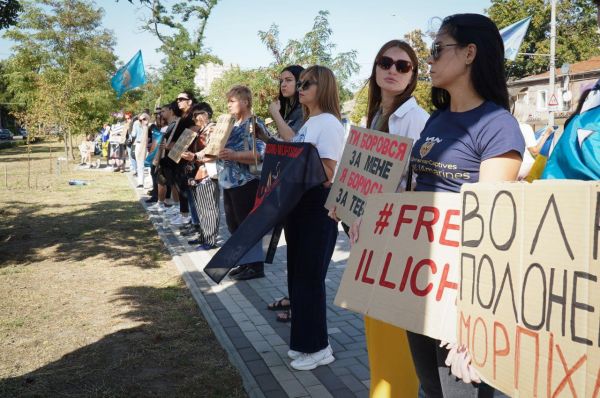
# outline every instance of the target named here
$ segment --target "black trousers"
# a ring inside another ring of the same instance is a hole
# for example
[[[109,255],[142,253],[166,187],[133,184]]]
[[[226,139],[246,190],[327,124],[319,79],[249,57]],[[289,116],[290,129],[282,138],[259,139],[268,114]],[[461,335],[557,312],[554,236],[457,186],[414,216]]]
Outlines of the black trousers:
[[[255,179],[241,186],[233,188],[223,189],[223,198],[226,222],[229,232],[233,234],[244,220],[253,208],[259,183],[258,179]],[[248,265],[252,266],[258,271],[262,271],[264,267],[264,262],[256,262]]]
[[[337,223],[327,216],[328,211],[323,207],[329,192],[328,188],[319,186],[306,192],[301,199],[299,203],[288,216],[284,226],[287,248],[288,285],[292,316],[290,342],[290,349],[305,353],[312,353],[322,350],[329,344],[328,339],[326,315],[326,299],[325,278],[338,236]]]
[[[496,391],[490,386],[485,383],[479,383],[466,384],[451,374],[450,368],[446,366],[444,362],[449,351],[443,347],[439,347],[440,341],[426,336],[410,332],[407,332],[408,341],[417,375],[419,379],[422,391],[427,398],[481,398],[506,397],[502,392]]]

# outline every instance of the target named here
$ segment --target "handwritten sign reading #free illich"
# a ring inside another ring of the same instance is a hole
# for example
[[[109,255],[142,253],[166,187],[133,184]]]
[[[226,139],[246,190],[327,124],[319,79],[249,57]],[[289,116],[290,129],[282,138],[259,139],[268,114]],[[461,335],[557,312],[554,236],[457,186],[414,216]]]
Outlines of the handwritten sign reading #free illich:
[[[352,224],[356,218],[360,217],[364,213],[367,196],[374,193],[390,193],[395,192],[400,182],[410,156],[412,145],[412,139],[368,129],[352,126],[343,153],[331,190],[324,207],[331,210],[335,206],[337,216],[348,225]]]
[[[532,397],[600,397],[600,241],[600,182],[548,180],[525,184],[508,183],[498,184],[464,184],[462,192],[463,231],[460,263],[461,275],[458,305],[458,340],[470,349],[473,364],[486,381],[511,396]]]
[[[406,192],[390,194],[375,194],[369,198],[360,228],[360,239],[353,247],[335,301],[336,305],[361,313],[416,333],[447,341],[456,341],[457,310],[456,306],[459,272],[460,210],[460,195],[455,193]]]

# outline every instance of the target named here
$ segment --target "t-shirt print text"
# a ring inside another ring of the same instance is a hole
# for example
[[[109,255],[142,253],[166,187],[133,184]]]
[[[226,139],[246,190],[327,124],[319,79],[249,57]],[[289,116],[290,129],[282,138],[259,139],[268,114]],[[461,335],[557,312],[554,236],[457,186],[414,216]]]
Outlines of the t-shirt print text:
[[[436,144],[440,144],[443,140],[437,137],[427,137],[419,149],[420,159],[413,156],[412,160],[414,167],[414,171],[420,174],[423,173],[429,173],[443,178],[469,180],[470,178],[470,173],[463,171],[457,171],[458,167],[456,163],[446,163],[424,158],[431,152],[431,151]]]

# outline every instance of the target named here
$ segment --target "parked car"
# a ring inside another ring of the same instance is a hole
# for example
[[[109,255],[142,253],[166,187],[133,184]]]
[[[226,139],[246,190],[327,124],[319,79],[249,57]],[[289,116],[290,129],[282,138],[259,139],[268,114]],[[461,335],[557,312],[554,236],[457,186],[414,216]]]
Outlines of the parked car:
[[[17,130],[17,134],[23,137],[24,138],[26,138],[28,134],[27,130],[24,128],[22,127]]]
[[[13,136],[12,132],[9,129],[5,128],[1,128],[0,131],[0,140],[12,140]]]

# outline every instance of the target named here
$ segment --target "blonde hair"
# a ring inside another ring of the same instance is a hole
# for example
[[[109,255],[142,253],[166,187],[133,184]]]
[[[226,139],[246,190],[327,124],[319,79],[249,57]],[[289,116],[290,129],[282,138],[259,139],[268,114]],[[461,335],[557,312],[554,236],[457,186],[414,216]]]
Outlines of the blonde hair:
[[[316,97],[317,103],[321,111],[325,113],[329,113],[333,115],[339,120],[341,120],[340,103],[336,78],[331,70],[325,66],[315,65],[304,70],[300,75],[300,79],[303,80],[310,78],[317,82],[317,92]],[[310,116],[308,107],[303,104],[303,108],[305,120]]]
[[[248,104],[248,109],[252,109],[252,94],[251,90],[247,86],[241,85],[236,85],[229,89],[230,90],[226,93],[226,97],[228,101],[232,96],[239,100],[246,100]]]

